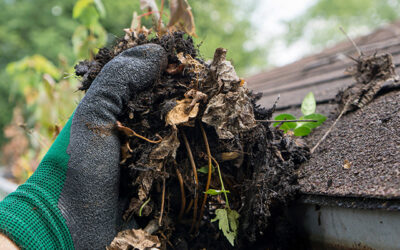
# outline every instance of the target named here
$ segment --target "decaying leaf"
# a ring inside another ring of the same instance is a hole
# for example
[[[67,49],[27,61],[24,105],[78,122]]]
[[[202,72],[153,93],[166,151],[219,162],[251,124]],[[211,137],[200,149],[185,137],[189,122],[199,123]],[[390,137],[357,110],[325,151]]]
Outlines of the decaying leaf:
[[[236,159],[240,156],[241,156],[241,153],[237,152],[223,152],[220,157],[222,161],[228,161]]]
[[[123,250],[136,249],[140,250],[151,249],[157,248],[158,250],[161,245],[161,243],[157,236],[151,235],[145,231],[141,229],[135,230],[137,229],[129,229],[124,231],[119,232],[111,243],[106,249],[109,250]]]
[[[214,80],[219,84],[219,89],[223,88],[224,91],[234,90],[241,85],[241,81],[239,77],[238,77],[234,68],[230,61],[226,61],[227,50],[223,48],[217,48],[214,54],[214,57],[210,67],[210,71]]]
[[[146,9],[150,12],[152,12],[154,18],[157,24],[160,18],[160,14],[158,10],[157,4],[156,4],[155,0],[140,0],[140,6],[141,10],[146,10]]]
[[[202,118],[203,122],[214,127],[220,139],[230,139],[242,132],[248,131],[257,126],[257,124],[254,116],[253,107],[251,103],[250,98],[246,93],[246,92],[242,87],[236,92],[220,93],[212,98],[209,102]]]
[[[198,61],[197,60],[192,58],[192,56],[188,54],[183,54],[185,53],[181,52],[177,54],[178,59],[181,63],[181,64],[185,66],[185,68],[197,74],[201,73],[205,68],[203,64],[202,64]]]
[[[195,36],[195,27],[194,18],[187,0],[171,0],[169,1],[170,13],[170,20],[168,24],[168,27],[172,27],[178,23],[179,24],[178,29],[181,28],[187,33],[190,35]]]
[[[170,157],[175,158],[176,156],[176,152],[180,144],[179,140],[177,136],[177,129],[173,129],[170,135],[165,137],[159,145],[151,152],[150,156],[150,160],[164,160],[165,158]]]
[[[146,200],[148,195],[150,191],[154,180],[154,176],[153,171],[147,171],[145,172],[141,172],[139,176],[137,178],[135,182],[135,184],[139,185],[138,190],[138,197],[140,201],[142,201]]]
[[[345,109],[344,113],[361,108],[368,104],[375,96],[382,87],[385,82],[389,80],[393,80],[397,81],[399,77],[395,71],[395,67],[392,56],[386,53],[385,54],[368,56],[362,55],[357,59],[356,65],[349,67],[345,72],[352,75],[356,82],[340,93],[338,94],[337,98],[339,102],[339,111]]]
[[[182,73],[182,72],[185,67],[185,65],[183,64],[178,64],[180,65],[174,64],[169,64],[166,70],[167,73],[173,75]]]
[[[193,89],[190,90],[184,94],[185,98],[192,98],[192,101],[190,105],[189,106],[190,111],[199,101],[206,102],[208,98],[208,96],[200,91]]]
[[[185,98],[185,99],[177,101],[177,105],[167,114],[166,119],[166,123],[169,125],[175,126],[181,124],[183,124],[190,125],[186,123],[188,123],[190,119],[194,119],[197,115],[199,110],[199,103],[195,104],[192,109],[190,109],[192,101],[192,99]]]
[[[134,151],[130,148],[130,146],[129,141],[126,141],[125,143],[121,145],[121,159],[120,164],[124,164],[126,161],[128,159],[132,157],[131,153]]]
[[[217,209],[215,213],[216,217],[210,221],[213,222],[218,221],[219,223],[219,229],[221,230],[232,246],[234,246],[234,241],[237,235],[238,228],[239,224],[238,220],[240,216],[238,212],[237,211],[226,208],[227,209]]]
[[[351,168],[351,164],[353,163],[350,162],[346,159],[345,158],[343,168],[346,169],[350,169]]]

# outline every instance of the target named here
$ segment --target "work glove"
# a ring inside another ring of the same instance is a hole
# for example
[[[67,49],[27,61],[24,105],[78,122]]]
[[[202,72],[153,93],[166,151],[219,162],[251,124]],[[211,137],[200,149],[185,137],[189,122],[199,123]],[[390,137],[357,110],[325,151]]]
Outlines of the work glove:
[[[0,232],[6,235],[20,247],[26,249],[104,249],[115,237],[120,219],[118,208],[119,200],[119,180],[120,142],[114,129],[117,119],[122,113],[129,99],[136,93],[149,87],[157,80],[167,64],[167,54],[161,46],[153,44],[146,44],[126,50],[107,63],[93,82],[91,86],[71,117],[41,162],[34,174],[14,192],[7,196],[0,204]]]

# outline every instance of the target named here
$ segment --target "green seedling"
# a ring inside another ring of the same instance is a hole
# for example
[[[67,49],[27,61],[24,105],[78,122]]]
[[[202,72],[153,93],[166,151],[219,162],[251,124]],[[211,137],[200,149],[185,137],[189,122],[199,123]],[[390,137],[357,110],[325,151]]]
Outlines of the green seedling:
[[[229,191],[225,189],[223,181],[220,167],[217,161],[213,158],[212,158],[216,166],[218,173],[221,185],[221,190],[210,189],[206,192],[211,195],[215,195],[224,194],[225,198],[225,208],[215,210],[215,218],[212,219],[211,222],[218,222],[219,228],[230,243],[233,246],[238,233],[239,221],[240,216],[238,212],[230,208],[227,193],[228,195]]]
[[[197,172],[205,174],[208,174],[208,166],[204,166],[200,168],[197,170]],[[211,168],[212,166],[212,172],[211,170],[212,174],[215,170],[215,168],[212,164]]]
[[[275,122],[272,126],[276,127],[280,124],[279,129],[283,130],[286,134],[291,130],[295,136],[305,136],[311,133],[312,130],[320,126],[327,118],[321,114],[315,113],[316,107],[316,103],[314,95],[312,92],[309,92],[303,100],[301,107],[302,116],[298,118],[291,114],[281,114],[275,117],[274,120],[315,120],[312,122]]]
[[[216,195],[219,195],[225,193],[230,193],[230,191],[228,190],[220,190],[212,189],[208,189],[207,192],[204,192],[209,195],[214,195],[212,196]]]

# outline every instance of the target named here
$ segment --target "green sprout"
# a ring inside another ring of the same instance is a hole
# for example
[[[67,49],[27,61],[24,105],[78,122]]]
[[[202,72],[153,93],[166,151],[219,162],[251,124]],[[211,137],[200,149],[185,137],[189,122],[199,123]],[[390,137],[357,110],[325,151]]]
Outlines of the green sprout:
[[[272,126],[277,127],[280,123],[279,129],[283,130],[287,134],[289,130],[293,132],[295,136],[305,136],[311,133],[313,129],[318,127],[328,118],[320,113],[315,113],[316,107],[316,103],[314,95],[312,92],[309,92],[303,100],[301,107],[302,116],[298,118],[291,114],[284,113],[279,115],[274,118],[274,120],[314,120],[317,122],[282,122],[284,123],[276,122]]]

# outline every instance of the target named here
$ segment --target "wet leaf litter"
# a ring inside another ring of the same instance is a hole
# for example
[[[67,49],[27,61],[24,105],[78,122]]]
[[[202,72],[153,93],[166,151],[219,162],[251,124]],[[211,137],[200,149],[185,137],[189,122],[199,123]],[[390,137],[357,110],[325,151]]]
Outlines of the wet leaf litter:
[[[81,90],[86,90],[105,64],[124,50],[144,43],[155,43],[161,45],[168,52],[168,67],[153,87],[132,96],[122,116],[118,118],[115,128],[121,139],[121,191],[129,197],[130,203],[123,215],[124,220],[136,220],[140,230],[156,220],[156,229],[150,234],[160,241],[152,240],[154,247],[186,249],[215,249],[246,248],[261,241],[267,246],[280,247],[283,241],[290,245],[290,233],[275,232],[274,227],[284,227],[288,222],[282,208],[293,199],[298,189],[296,168],[309,157],[309,149],[295,138],[271,127],[269,123],[256,121],[271,119],[273,111],[259,107],[255,102],[261,97],[252,93],[247,89],[246,82],[237,75],[232,64],[226,60],[227,49],[217,48],[213,60],[207,63],[200,57],[191,37],[182,32],[167,33],[162,36],[149,36],[149,30],[130,31],[111,49],[101,48],[93,61],[80,62],[76,67],[76,74],[82,78]],[[134,248],[140,248],[138,237],[148,242],[149,238],[143,232],[129,230],[119,234],[114,240],[120,244],[127,244]],[[109,245],[110,249],[117,249],[115,244]]]

